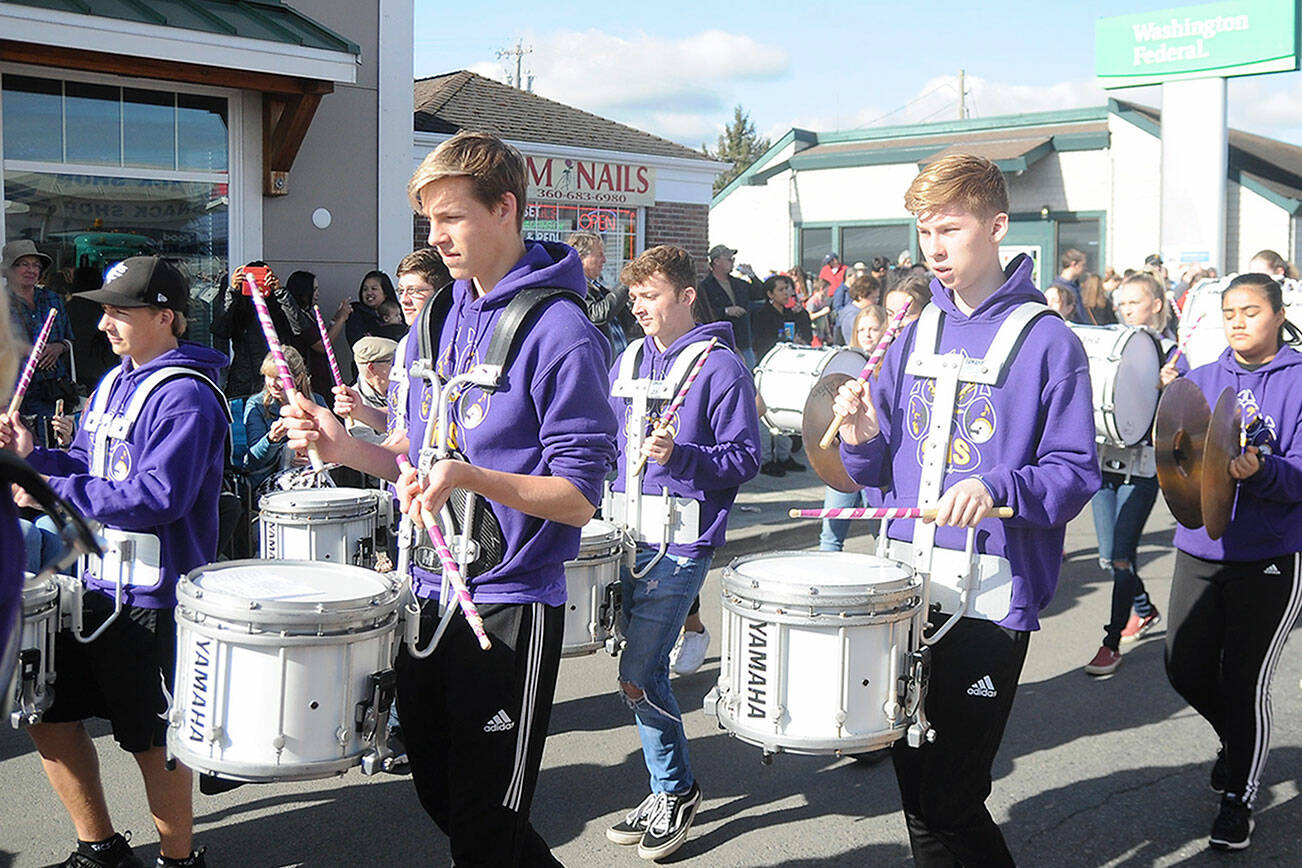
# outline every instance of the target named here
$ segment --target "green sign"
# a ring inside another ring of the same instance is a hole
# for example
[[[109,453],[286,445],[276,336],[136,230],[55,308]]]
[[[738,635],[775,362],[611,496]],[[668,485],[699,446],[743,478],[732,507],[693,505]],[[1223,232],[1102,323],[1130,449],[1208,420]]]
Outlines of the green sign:
[[[1096,23],[1096,73],[1101,87],[1108,88],[1131,87],[1181,79],[1236,76],[1298,70],[1298,0],[1236,0],[1101,19]]]

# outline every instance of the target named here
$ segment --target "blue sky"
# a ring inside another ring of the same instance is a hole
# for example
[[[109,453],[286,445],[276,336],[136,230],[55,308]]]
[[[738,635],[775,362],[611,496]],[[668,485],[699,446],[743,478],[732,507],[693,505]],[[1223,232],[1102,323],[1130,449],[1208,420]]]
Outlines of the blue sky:
[[[672,2],[628,4],[581,2],[524,3],[517,0],[456,4],[415,0],[415,70],[418,77],[467,68],[505,81],[507,63],[495,55],[521,41],[533,51],[523,59],[539,94],[695,147],[713,141],[738,102],[747,109],[760,132],[775,138],[792,126],[823,130],[946,119],[957,116],[957,72],[962,67],[968,76],[969,114],[979,116],[1103,104],[1107,96],[1094,85],[1094,21],[1099,17],[1172,7],[1170,0],[1099,0],[1086,4],[993,0],[989,2],[829,3],[755,1],[742,6]],[[1230,125],[1302,145],[1302,72],[1231,79],[1229,90]],[[1159,88],[1113,91],[1119,98],[1159,105]]]

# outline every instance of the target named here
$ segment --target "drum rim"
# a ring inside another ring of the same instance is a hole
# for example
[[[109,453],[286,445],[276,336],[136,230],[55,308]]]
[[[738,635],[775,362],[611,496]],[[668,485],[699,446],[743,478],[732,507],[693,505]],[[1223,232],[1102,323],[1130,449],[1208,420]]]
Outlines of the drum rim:
[[[350,507],[362,510],[352,516],[336,516],[340,518],[353,517],[374,511],[378,512],[380,491],[376,490],[356,488],[322,488],[320,489],[293,489],[285,491],[270,492],[261,496],[258,501],[260,518],[268,514],[289,516],[300,515],[318,515]],[[315,494],[347,494],[333,501],[288,508],[277,506],[267,501]]]
[[[371,620],[370,615],[384,617],[399,607],[403,586],[395,573],[380,573],[350,564],[315,561],[293,561],[254,559],[241,559],[204,565],[188,572],[177,585],[178,620],[182,617],[180,609],[186,608],[210,618],[242,624],[273,625],[335,624],[360,622],[359,627]],[[324,602],[308,602],[253,598],[206,587],[194,580],[202,574],[267,564],[282,564],[297,570],[309,565],[316,570],[346,571],[378,583],[373,593]],[[358,619],[359,612],[366,616]]]

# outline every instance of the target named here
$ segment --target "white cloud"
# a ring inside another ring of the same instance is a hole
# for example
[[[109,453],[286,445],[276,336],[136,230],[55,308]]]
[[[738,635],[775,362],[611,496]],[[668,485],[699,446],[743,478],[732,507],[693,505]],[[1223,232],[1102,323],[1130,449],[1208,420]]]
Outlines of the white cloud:
[[[731,117],[732,86],[739,82],[772,80],[786,75],[790,65],[788,54],[779,46],[760,43],[748,35],[711,30],[680,38],[667,38],[640,33],[624,37],[593,28],[582,31],[564,30],[526,37],[523,42],[533,50],[524,58],[525,73],[532,72],[534,93],[694,146],[715,139],[724,119]],[[507,79],[507,61],[474,64],[470,70],[500,80]]]

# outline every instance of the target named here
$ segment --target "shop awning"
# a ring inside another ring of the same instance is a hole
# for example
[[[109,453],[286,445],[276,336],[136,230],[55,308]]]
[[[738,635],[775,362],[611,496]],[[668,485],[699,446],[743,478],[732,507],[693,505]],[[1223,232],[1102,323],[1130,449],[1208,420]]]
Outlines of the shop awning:
[[[322,97],[332,92],[335,84],[356,82],[360,46],[276,0],[124,0],[91,4],[88,0],[6,0],[0,6],[0,61],[255,91],[264,94],[264,192],[275,196],[287,192],[287,176]]]

